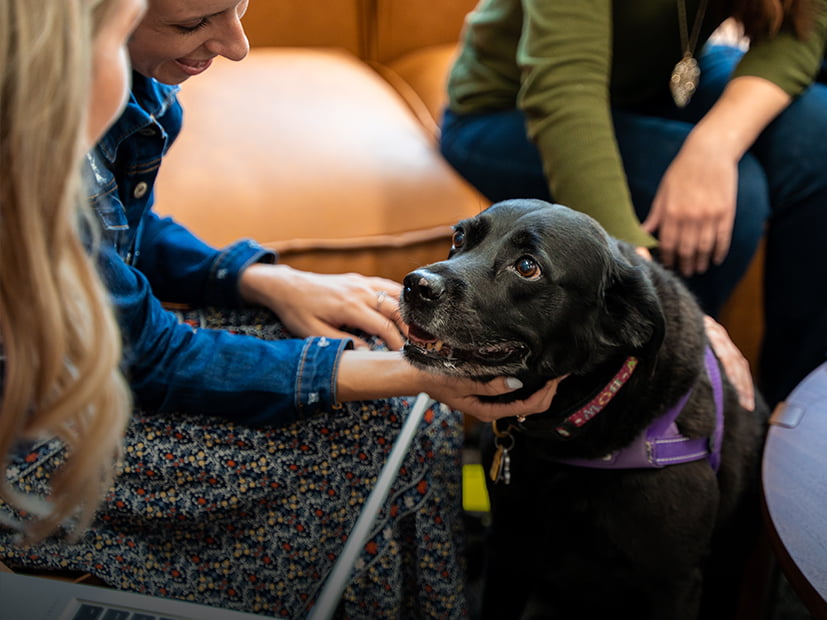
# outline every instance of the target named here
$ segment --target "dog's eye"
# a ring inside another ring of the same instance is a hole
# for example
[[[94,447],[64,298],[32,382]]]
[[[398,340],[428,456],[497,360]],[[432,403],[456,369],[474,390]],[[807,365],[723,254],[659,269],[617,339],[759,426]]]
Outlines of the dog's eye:
[[[529,279],[536,279],[542,275],[542,270],[536,261],[530,256],[523,256],[515,263],[514,267],[516,271],[521,277]]]
[[[465,240],[465,234],[463,230],[458,229],[454,231],[452,238],[452,249],[461,249],[464,244]]]

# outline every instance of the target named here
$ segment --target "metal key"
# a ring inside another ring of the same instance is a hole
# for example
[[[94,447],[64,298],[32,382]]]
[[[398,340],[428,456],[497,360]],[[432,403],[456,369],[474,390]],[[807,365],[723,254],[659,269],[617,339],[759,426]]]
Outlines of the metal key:
[[[502,465],[502,458],[505,451],[503,445],[497,445],[497,448],[493,458],[489,472],[489,476],[492,482],[497,482],[500,476]]]
[[[510,484],[511,477],[510,466],[510,451],[514,443],[514,438],[507,433],[502,436],[498,436],[495,440],[496,446],[496,451],[494,455],[489,473],[492,482],[497,483],[501,480],[507,485]]]

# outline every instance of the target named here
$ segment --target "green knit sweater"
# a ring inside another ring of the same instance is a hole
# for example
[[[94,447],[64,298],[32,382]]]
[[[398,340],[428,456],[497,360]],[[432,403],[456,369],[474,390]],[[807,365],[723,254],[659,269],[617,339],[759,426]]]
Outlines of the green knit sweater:
[[[593,216],[613,235],[639,245],[653,246],[654,240],[642,230],[633,209],[612,126],[610,104],[625,106],[667,98],[671,69],[682,56],[676,0],[621,0],[614,6],[607,0],[482,0],[466,20],[461,51],[451,71],[448,86],[450,108],[461,115],[519,107],[526,114],[528,134],[540,150],[553,199]],[[818,26],[814,34],[803,42],[785,29],[772,40],[751,46],[735,73],[766,78],[794,97],[811,83],[823,58],[827,20],[827,0],[818,0]],[[724,0],[710,0],[696,51],[726,17]],[[686,0],[688,27],[691,32],[699,0]]]

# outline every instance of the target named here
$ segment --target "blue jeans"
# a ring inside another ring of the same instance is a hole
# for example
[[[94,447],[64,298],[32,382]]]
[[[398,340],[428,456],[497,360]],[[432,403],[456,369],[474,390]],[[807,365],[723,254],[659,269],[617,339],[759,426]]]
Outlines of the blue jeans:
[[[686,281],[707,313],[716,316],[749,265],[762,236],[766,235],[765,307],[766,327],[759,371],[760,387],[771,404],[783,399],[795,385],[827,356],[827,167],[827,85],[815,84],[795,100],[762,134],[740,163],[737,206],[730,251],[722,264]],[[645,220],[663,174],[694,125],[718,99],[742,53],[731,47],[709,45],[699,59],[702,79],[691,103],[681,111],[669,102],[613,110],[615,131],[637,216]],[[552,201],[538,151],[526,134],[523,112],[512,109],[461,117],[447,110],[443,120],[441,150],[447,160],[491,201],[529,196]]]

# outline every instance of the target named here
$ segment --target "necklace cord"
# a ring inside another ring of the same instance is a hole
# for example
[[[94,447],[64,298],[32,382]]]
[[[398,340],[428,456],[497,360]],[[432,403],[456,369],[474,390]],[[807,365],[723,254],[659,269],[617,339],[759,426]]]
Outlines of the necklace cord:
[[[694,55],[700,33],[701,26],[708,2],[708,0],[700,0],[693,25],[691,38],[688,33],[688,27],[686,11],[686,0],[677,0],[679,24],[681,42],[684,52],[684,56],[690,56]]]

